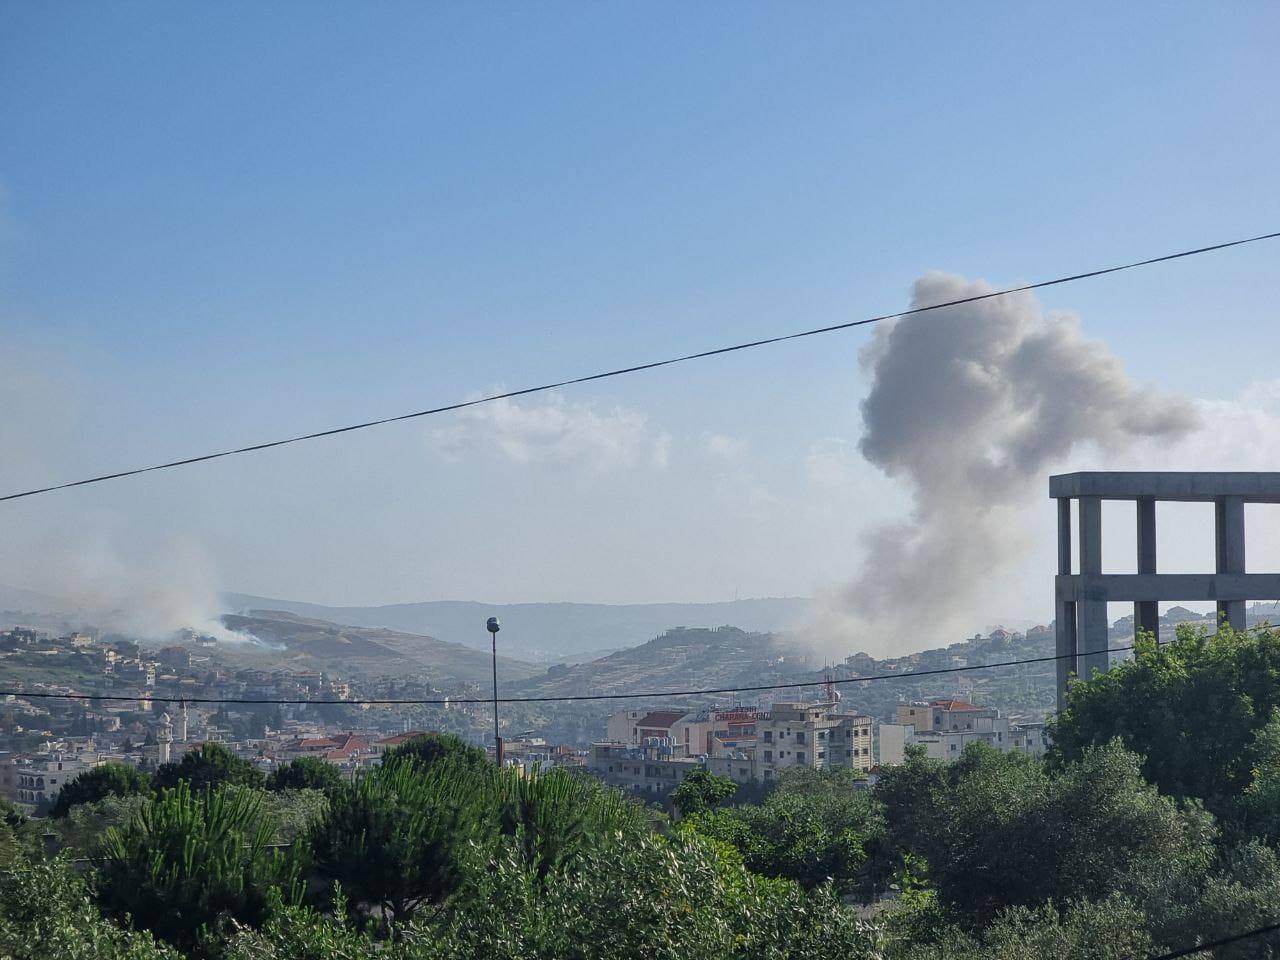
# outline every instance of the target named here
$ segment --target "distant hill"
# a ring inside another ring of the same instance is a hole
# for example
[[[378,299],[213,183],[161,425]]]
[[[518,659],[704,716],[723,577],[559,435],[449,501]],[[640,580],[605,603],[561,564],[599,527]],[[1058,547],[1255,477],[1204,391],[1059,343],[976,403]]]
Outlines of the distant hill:
[[[22,613],[48,615],[55,614],[74,614],[74,610],[68,609],[69,604],[61,603],[49,595],[33,590],[0,584],[0,611],[12,613]]]
[[[285,648],[277,654],[281,661],[296,665],[301,659],[318,668],[328,667],[348,676],[354,673],[384,674],[399,671],[421,671],[440,681],[482,682],[491,676],[492,663],[489,655],[431,637],[380,628],[353,627],[276,610],[253,610],[245,614],[230,614],[223,617],[224,624],[230,629]],[[541,673],[541,668],[516,659],[499,657],[500,676],[517,679]]]
[[[618,605],[575,603],[490,604],[471,601],[436,601],[367,607],[342,607],[232,593],[222,595],[225,611],[236,613],[251,609],[272,609],[354,626],[381,627],[430,636],[479,650],[487,650],[490,642],[483,623],[494,614],[504,621],[498,644],[523,659],[549,662],[580,657],[583,653],[622,649],[643,643],[673,627],[714,627],[731,623],[748,631],[769,632],[792,629],[807,622],[814,602],[803,598],[770,598],[711,603],[671,603]]]
[[[782,682],[817,666],[808,652],[773,635],[724,626],[716,628],[675,628],[642,644],[583,664],[553,667],[544,675],[504,686],[509,694],[524,696],[568,696],[633,693],[655,690],[712,687],[754,686],[775,680]]]

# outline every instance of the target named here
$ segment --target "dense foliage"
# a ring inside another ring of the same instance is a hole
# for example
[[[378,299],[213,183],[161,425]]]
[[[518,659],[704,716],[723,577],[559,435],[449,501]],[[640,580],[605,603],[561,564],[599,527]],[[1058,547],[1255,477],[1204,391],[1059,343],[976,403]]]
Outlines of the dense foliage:
[[[452,734],[425,734],[410,739],[386,752],[382,759],[382,765],[389,768],[405,763],[411,763],[425,769],[438,765],[451,765],[474,769],[483,769],[489,763],[485,750],[468,744]]]
[[[830,880],[843,890],[851,889],[864,881],[867,842],[877,825],[877,814],[870,794],[855,788],[857,779],[851,770],[823,772],[799,768],[785,771],[776,787],[767,794],[762,803],[697,811],[685,819],[683,828],[734,846],[750,870],[767,876],[788,878],[809,889]]]
[[[1050,760],[1058,766],[1081,758],[1086,751],[1117,737],[1142,759],[1142,774],[1168,796],[1201,798],[1218,816],[1233,817],[1239,797],[1251,782],[1260,754],[1268,745],[1257,740],[1280,706],[1280,631],[1266,630],[1235,632],[1226,624],[1216,634],[1181,626],[1174,641],[1158,645],[1150,635],[1139,639],[1133,660],[1124,662],[1085,683],[1074,683],[1069,692],[1067,708],[1052,726],[1053,753]]]
[[[327,814],[313,829],[309,837],[315,868],[327,887],[337,884],[352,898],[352,907],[379,907],[393,924],[408,920],[421,904],[440,904],[462,885],[467,863],[476,843],[484,841],[489,824],[481,813],[481,801],[473,789],[471,779],[453,767],[443,766],[424,771],[411,763],[401,763],[347,786],[332,796]]]
[[[670,796],[670,802],[682,816],[704,813],[719,806],[737,793],[737,784],[730,778],[713,774],[705,770],[696,770],[686,775]]]
[[[481,751],[447,735],[416,738],[389,753],[385,764],[348,782],[319,762],[296,761],[264,781],[250,765],[212,744],[161,768],[155,792],[110,770],[77,783],[58,819],[28,821],[16,808],[0,806],[0,957],[148,960],[182,955],[219,960],[489,960],[876,958],[880,960],[1029,960],[1052,956],[1121,960],[1192,946],[1280,920],[1280,653],[1271,632],[1234,634],[1211,638],[1187,632],[1164,647],[1143,643],[1135,663],[1073,686],[1048,763],[974,744],[952,765],[929,760],[918,751],[868,784],[849,771],[790,770],[767,790],[745,790],[707,773],[693,774],[669,798],[681,815],[673,827],[594,779],[557,770],[532,776],[495,769]],[[1280,932],[1217,949],[1214,960],[1266,960],[1280,954]],[[94,859],[85,877],[46,853],[59,844],[72,856]],[[868,904],[865,920],[844,899]]]
[[[50,815],[56,818],[65,817],[75,805],[103,800],[109,797],[123,797],[148,794],[151,790],[151,781],[146,773],[133,766],[120,763],[106,763],[82,772],[61,788]]]
[[[273,826],[261,817],[256,793],[227,785],[196,794],[184,781],[176,787],[165,791],[122,828],[110,828],[103,842],[98,877],[99,900],[105,912],[121,920],[142,926],[175,945],[189,947],[210,932],[213,922],[226,918],[254,924],[264,920],[274,899],[284,896],[296,902],[302,894],[299,865],[293,853],[272,847]]]
[[[341,787],[343,779],[337,767],[317,757],[301,757],[278,768],[269,775],[266,782],[266,789],[275,792],[290,790],[311,789],[327,792],[335,790]]]
[[[157,942],[149,933],[129,931],[103,917],[93,902],[85,879],[75,874],[64,860],[42,861],[32,858],[5,859],[5,869],[0,870],[0,957],[30,960],[180,960],[177,952]]]
[[[923,856],[940,900],[970,924],[982,926],[1006,908],[1077,898],[1101,899],[1141,878],[1184,861],[1203,867],[1212,859],[1213,819],[1195,805],[1183,806],[1161,795],[1140,777],[1140,759],[1113,742],[1092,750],[1053,777],[1040,762],[1019,754],[1002,754],[978,744],[970,747],[959,762],[949,765],[915,756],[902,766],[887,771],[876,791],[883,808],[889,850]]]
[[[475,873],[450,907],[409,923],[377,954],[387,960],[767,960],[867,960],[875,956],[875,935],[825,888],[807,895],[794,885],[752,875],[731,855],[691,836],[670,841],[657,836],[635,836],[586,851],[571,870],[550,873],[541,882],[531,873],[515,845],[500,841],[485,870]],[[340,915],[330,920],[305,910],[283,911],[259,932],[245,931],[230,947],[227,960],[293,960],[329,958],[351,960],[369,956],[373,943]]]
[[[237,784],[253,787],[261,787],[264,781],[263,775],[250,763],[238,757],[222,744],[208,742],[185,754],[181,759],[161,765],[155,773],[153,784],[156,790],[172,789],[185,782],[191,790],[201,792],[223,783]]]

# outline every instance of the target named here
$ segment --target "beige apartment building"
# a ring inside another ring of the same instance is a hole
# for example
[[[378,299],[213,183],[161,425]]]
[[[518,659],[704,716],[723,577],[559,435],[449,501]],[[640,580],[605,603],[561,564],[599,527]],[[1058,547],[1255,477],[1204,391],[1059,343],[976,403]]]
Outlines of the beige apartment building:
[[[864,715],[836,713],[834,703],[777,702],[767,713],[757,713],[756,727],[755,764],[756,779],[772,781],[784,770],[793,767],[808,767],[814,769],[849,768],[868,771],[876,764],[873,755],[873,718]]]

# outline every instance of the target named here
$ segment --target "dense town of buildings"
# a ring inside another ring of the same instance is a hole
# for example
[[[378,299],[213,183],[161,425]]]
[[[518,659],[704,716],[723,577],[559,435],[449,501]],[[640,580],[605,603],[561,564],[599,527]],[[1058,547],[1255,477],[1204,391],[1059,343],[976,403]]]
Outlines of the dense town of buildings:
[[[221,743],[266,773],[299,757],[318,757],[350,776],[379,761],[385,751],[419,732],[393,710],[366,710],[352,698],[476,697],[477,689],[441,690],[405,677],[363,679],[358,690],[350,681],[311,670],[231,668],[216,659],[217,640],[192,633],[153,652],[127,640],[105,640],[85,631],[56,636],[23,626],[0,631],[0,661],[61,665],[76,682],[18,681],[7,683],[0,699],[0,795],[38,810],[48,808],[63,785],[92,766],[114,760],[150,771],[207,741]],[[997,711],[957,699],[902,702],[892,715],[877,717],[853,708],[828,684],[815,702],[779,701],[767,705],[720,708],[678,706],[624,709],[612,714],[589,749],[549,743],[533,731],[504,738],[504,762],[527,769],[579,766],[610,784],[656,800],[665,797],[690,771],[704,769],[742,783],[775,781],[788,768],[851,769],[873,779],[881,766],[901,763],[911,746],[945,762],[959,757],[970,742],[983,742],[995,749],[1039,755],[1045,748],[1042,723],[1016,722]],[[486,705],[455,704],[463,735],[482,741],[488,715]],[[226,708],[219,700],[290,700],[286,703]]]
[[[847,708],[837,696],[821,702],[774,702],[768,710],[686,711],[680,709],[622,710],[610,717],[605,738],[592,744],[587,769],[611,785],[649,796],[665,796],[691,771],[703,769],[741,783],[774,781],[786,768],[851,769],[873,777],[880,766],[903,763],[909,746],[919,747],[930,757],[946,761],[957,759],[969,742],[982,742],[1001,752],[1017,751],[1036,756],[1044,754],[1043,723],[1014,723],[995,709],[984,708],[952,698],[899,704],[893,722],[883,721]]]

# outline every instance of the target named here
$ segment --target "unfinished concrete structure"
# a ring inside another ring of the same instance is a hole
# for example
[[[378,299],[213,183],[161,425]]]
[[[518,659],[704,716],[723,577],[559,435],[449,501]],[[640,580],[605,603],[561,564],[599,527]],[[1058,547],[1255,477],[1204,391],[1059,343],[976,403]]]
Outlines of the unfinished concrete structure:
[[[1220,620],[1225,617],[1235,629],[1244,629],[1246,600],[1280,600],[1280,573],[1245,573],[1245,503],[1280,503],[1280,473],[1228,472],[1081,472],[1050,477],[1050,495],[1058,504],[1058,574],[1056,578],[1056,649],[1058,708],[1063,709],[1068,679],[1073,673],[1083,678],[1108,668],[1108,601],[1133,601],[1136,629],[1158,634],[1160,601],[1216,601]],[[1161,501],[1197,501],[1215,504],[1216,561],[1213,574],[1158,574],[1156,567],[1156,502]],[[1102,571],[1102,500],[1135,501],[1137,521],[1137,574],[1107,574]],[[1072,500],[1078,501],[1079,572],[1072,572]]]

